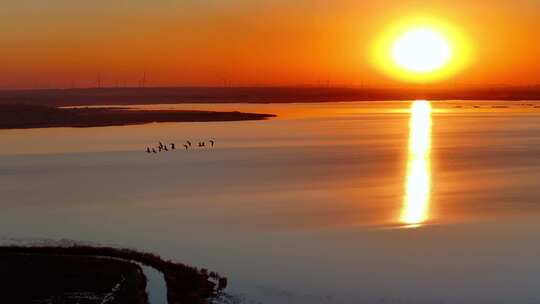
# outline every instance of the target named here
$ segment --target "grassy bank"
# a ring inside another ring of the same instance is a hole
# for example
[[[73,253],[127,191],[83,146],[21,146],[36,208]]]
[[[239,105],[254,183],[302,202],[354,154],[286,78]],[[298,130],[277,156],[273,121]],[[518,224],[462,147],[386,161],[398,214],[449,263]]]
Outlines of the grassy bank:
[[[106,300],[110,304],[147,304],[146,281],[141,269],[137,264],[116,260],[82,256],[64,256],[29,254],[10,252],[1,252],[0,257],[0,285],[3,291],[0,296],[0,303],[32,303],[99,304]]]
[[[186,304],[195,303],[199,304],[208,303],[225,289],[227,285],[227,279],[214,272],[210,272],[205,269],[199,269],[179,263],[164,260],[160,257],[154,254],[140,252],[128,249],[120,249],[108,247],[75,246],[71,247],[33,247],[7,246],[5,247],[0,247],[0,258],[3,256],[20,256],[57,257],[61,258],[78,257],[107,257],[119,259],[127,261],[134,261],[155,268],[163,273],[167,287],[167,298],[169,304],[177,304],[182,303]],[[12,273],[17,274],[18,264],[13,264],[10,269],[10,273],[5,273],[3,276],[7,281]]]

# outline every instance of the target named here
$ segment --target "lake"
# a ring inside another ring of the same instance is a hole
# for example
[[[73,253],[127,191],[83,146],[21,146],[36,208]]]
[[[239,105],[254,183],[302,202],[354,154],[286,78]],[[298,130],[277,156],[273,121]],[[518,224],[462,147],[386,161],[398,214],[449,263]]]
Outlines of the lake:
[[[230,279],[229,293],[248,303],[539,303],[540,272],[538,235],[540,220],[540,102],[458,101],[378,102],[285,104],[211,104],[139,106],[143,108],[222,110],[278,114],[274,120],[206,123],[168,123],[133,126],[71,129],[0,130],[0,191],[1,195],[0,232],[2,237],[17,238],[70,239],[129,247],[153,252],[185,263],[217,271]],[[143,152],[158,143],[176,142],[181,149],[156,155]],[[184,150],[179,143],[216,139],[215,148]]]

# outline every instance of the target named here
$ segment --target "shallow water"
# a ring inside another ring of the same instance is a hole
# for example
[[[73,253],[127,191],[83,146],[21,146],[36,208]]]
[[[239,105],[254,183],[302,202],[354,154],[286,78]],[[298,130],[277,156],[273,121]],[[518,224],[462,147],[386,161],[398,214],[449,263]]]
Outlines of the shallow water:
[[[540,279],[536,233],[540,216],[540,108],[540,102],[449,102],[432,102],[430,112],[411,110],[411,102],[292,104],[163,105],[150,108],[180,108],[275,113],[280,117],[266,121],[211,123],[175,123],[81,129],[0,130],[0,187],[1,199],[0,232],[10,237],[63,238],[120,245],[156,252],[166,257],[218,271],[230,278],[230,291],[249,302],[283,303],[537,303],[537,283]],[[216,138],[216,148],[147,155],[143,149],[159,141],[174,142],[206,140]],[[509,103],[509,108],[496,108]]]
[[[143,270],[144,274],[147,279],[147,288],[146,286],[148,296],[148,300],[149,304],[167,304],[167,291],[165,279],[163,274],[157,270],[151,267],[139,264]]]

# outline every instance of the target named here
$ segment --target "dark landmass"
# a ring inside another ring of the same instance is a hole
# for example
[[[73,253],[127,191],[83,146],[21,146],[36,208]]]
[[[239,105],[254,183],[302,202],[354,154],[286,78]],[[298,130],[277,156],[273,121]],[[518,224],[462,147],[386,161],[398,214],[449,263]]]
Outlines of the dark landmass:
[[[438,100],[540,100],[540,86],[516,87],[466,88],[443,89],[418,86],[407,88],[348,88],[326,87],[322,88],[314,87],[184,87],[128,88],[98,88],[74,89],[22,90],[0,91],[0,104],[17,104],[22,103],[55,106],[107,105],[154,104],[203,103],[231,103],[235,102],[250,103],[316,102],[347,101],[413,100],[417,99]]]
[[[117,260],[94,258],[96,257],[43,255],[14,253],[0,253],[0,287],[2,291],[0,295],[0,303],[46,303],[85,304],[101,304],[105,299],[109,299],[106,303],[115,304],[147,304],[146,281],[141,268],[136,264]]]
[[[169,304],[203,304],[210,303],[223,292],[227,285],[227,279],[214,272],[164,260],[157,255],[139,252],[134,250],[105,247],[76,246],[70,247],[33,247],[8,246],[0,248],[0,289],[9,286],[14,289],[0,293],[0,303],[31,303],[31,301],[21,301],[20,296],[24,299],[47,296],[52,292],[61,294],[82,291],[98,292],[111,287],[109,283],[118,284],[118,277],[124,277],[131,284],[126,286],[126,292],[130,290],[129,301],[113,303],[146,303],[146,293],[142,294],[146,283],[140,280],[141,272],[140,267],[130,261],[137,262],[154,268],[163,273],[167,288],[167,300]],[[95,257],[105,257],[126,261],[104,261]],[[55,303],[76,303],[58,299]],[[6,297],[13,300],[6,302]],[[78,303],[95,303],[79,301]]]
[[[256,120],[265,119],[276,116],[268,114],[259,114],[236,112],[189,111],[187,110],[137,110],[117,107],[113,108],[55,108],[57,107],[17,104],[4,104],[0,106],[0,129],[44,128],[55,127],[89,127],[112,126],[142,124],[156,122],[204,122],[227,121]]]

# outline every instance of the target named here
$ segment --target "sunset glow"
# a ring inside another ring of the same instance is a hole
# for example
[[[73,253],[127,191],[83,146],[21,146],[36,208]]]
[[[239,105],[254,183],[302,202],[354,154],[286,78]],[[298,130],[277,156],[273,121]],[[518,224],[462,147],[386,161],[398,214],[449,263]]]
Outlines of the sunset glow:
[[[344,0],[315,2],[311,1],[201,1],[108,1],[106,10],[99,2],[61,1],[47,2],[30,0],[26,1],[7,1],[3,8],[4,16],[0,20],[0,30],[4,46],[0,50],[3,60],[0,88],[59,88],[103,86],[137,87],[146,71],[146,86],[186,86],[317,85],[378,87],[407,83],[427,82],[443,86],[458,84],[488,85],[501,83],[518,84],[534,84],[540,82],[540,63],[537,59],[540,49],[540,41],[531,38],[540,26],[539,1],[525,0],[516,5],[510,1],[481,0],[477,1],[354,1]],[[397,40],[416,28],[428,28],[444,37],[452,51],[452,56],[442,69],[427,73],[414,73],[395,62],[392,51]]]
[[[297,304],[388,303],[526,304],[538,298],[538,232],[540,228],[540,38],[540,0],[379,0],[375,1],[333,0],[135,0],[129,1],[5,0],[0,11],[0,143],[1,232],[0,241],[0,303],[133,304],[293,303]]]
[[[469,65],[471,58],[471,48],[463,33],[457,27],[433,18],[422,17],[409,19],[390,26],[380,37],[374,45],[372,52],[373,62],[379,69],[392,78],[405,82],[415,82],[432,83],[446,79],[459,72]]]
[[[418,73],[428,73],[444,67],[451,58],[452,54],[451,48],[448,42],[440,33],[428,28],[417,28],[409,31],[397,40],[392,50],[392,55],[395,62],[405,69]]]

